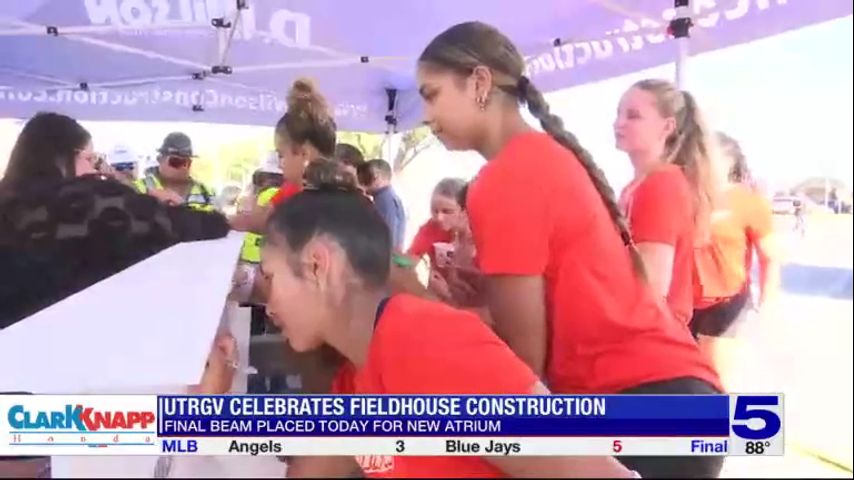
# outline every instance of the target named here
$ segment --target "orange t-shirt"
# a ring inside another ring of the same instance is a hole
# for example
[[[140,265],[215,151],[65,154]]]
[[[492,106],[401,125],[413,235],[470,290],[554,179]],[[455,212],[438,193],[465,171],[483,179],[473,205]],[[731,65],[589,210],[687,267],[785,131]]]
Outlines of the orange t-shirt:
[[[333,393],[362,394],[530,394],[537,380],[533,373],[476,315],[413,296],[402,294],[390,298],[378,320],[365,364],[358,370],[350,363],[341,368],[333,386]],[[503,472],[479,457],[423,457],[365,456],[356,458],[366,475],[371,478],[504,477]]]
[[[674,320],[633,270],[630,256],[587,173],[573,154],[546,134],[532,132],[515,136],[481,171],[468,192],[468,211],[476,245],[480,269],[486,275],[544,276],[545,281],[548,330],[547,380],[552,391],[560,393],[614,393],[649,383],[682,377],[695,377],[719,386],[717,375],[699,351],[686,326]]]
[[[722,205],[713,212],[711,218],[711,241],[695,249],[695,261],[697,272],[695,287],[695,308],[706,308],[741,292],[750,281],[750,271],[752,264],[752,252],[759,241],[773,231],[773,216],[769,201],[746,185],[732,185],[722,197]]]
[[[435,267],[436,263],[434,244],[438,242],[449,243],[453,240],[450,232],[443,230],[437,222],[431,219],[422,225],[417,232],[406,254],[420,258],[426,255],[429,257],[431,265]]]
[[[672,313],[678,320],[687,325],[690,321],[693,312],[694,280],[694,204],[690,186],[680,167],[673,165],[666,165],[643,178],[639,183],[628,186],[624,191],[621,200],[635,243],[649,242],[669,245],[674,248],[674,255],[670,286],[666,299]]]
[[[270,200],[270,204],[274,206],[278,206],[279,204],[293,196],[302,191],[302,187],[298,185],[285,181],[274,196]]]

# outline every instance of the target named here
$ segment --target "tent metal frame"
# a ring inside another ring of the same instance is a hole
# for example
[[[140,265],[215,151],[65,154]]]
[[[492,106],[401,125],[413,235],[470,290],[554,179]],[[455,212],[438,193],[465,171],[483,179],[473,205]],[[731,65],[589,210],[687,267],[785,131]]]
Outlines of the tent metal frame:
[[[13,26],[0,29],[0,36],[46,36],[60,37],[110,50],[157,60],[173,65],[189,68],[192,72],[185,75],[168,75],[99,82],[76,82],[21,72],[5,72],[18,76],[52,84],[45,91],[110,89],[190,80],[210,82],[257,93],[279,96],[281,92],[253,86],[226,78],[236,73],[242,73],[311,68],[337,67],[365,63],[391,69],[391,63],[408,60],[402,57],[384,56],[363,56],[319,46],[291,46],[328,55],[328,59],[240,66],[230,65],[229,55],[235,34],[243,21],[243,13],[248,7],[248,0],[220,0],[220,12],[227,12],[224,16],[211,19],[210,23],[188,22],[177,22],[168,24],[132,26],[128,25],[82,25],[70,26],[42,25],[14,19],[0,19],[0,23]],[[132,31],[166,31],[173,30],[188,31],[205,30],[216,28],[217,48],[216,58],[210,65],[98,38],[91,36]],[[686,83],[686,66],[689,55],[689,39],[692,26],[690,0],[674,0],[676,16],[670,23],[668,31],[677,41],[678,54],[676,60],[675,83],[683,89]],[[387,88],[388,112],[385,118],[387,127],[386,134],[390,136],[397,132],[397,90]],[[608,0],[595,0],[604,7],[632,18],[642,17]],[[568,39],[556,38],[550,41],[551,46],[581,41],[575,38]],[[191,105],[194,111],[204,111],[204,96],[200,96],[200,104]],[[265,32],[255,32],[261,36]]]

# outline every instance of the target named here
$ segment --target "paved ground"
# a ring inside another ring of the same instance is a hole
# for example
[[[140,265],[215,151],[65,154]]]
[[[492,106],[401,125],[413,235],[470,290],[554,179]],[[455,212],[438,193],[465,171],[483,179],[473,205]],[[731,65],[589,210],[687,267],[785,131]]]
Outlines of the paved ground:
[[[810,218],[804,238],[791,232],[791,218],[778,218],[778,227],[782,234],[786,263],[783,272],[783,290],[777,315],[767,323],[754,322],[743,334],[743,347],[733,353],[739,368],[732,384],[732,391],[783,392],[785,396],[787,455],[781,458],[730,458],[722,474],[728,477],[830,477],[851,478],[852,452],[852,352],[852,244],[852,221],[850,216]],[[830,462],[841,464],[843,468],[833,466]]]

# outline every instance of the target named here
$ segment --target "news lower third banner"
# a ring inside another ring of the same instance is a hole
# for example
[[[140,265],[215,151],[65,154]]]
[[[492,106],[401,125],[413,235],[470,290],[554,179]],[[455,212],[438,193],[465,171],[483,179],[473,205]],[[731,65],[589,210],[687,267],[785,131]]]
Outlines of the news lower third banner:
[[[778,394],[758,395],[641,396],[623,395],[583,396],[362,396],[256,395],[229,396],[77,395],[0,395],[0,433],[7,437],[0,445],[0,455],[289,455],[609,455],[660,456],[685,455],[782,455],[784,451],[783,396]]]

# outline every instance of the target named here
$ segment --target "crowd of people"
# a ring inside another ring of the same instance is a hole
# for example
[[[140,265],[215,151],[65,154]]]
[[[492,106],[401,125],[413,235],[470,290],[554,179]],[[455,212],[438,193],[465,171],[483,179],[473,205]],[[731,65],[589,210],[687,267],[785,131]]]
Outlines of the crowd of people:
[[[725,392],[727,371],[715,355],[721,343],[734,336],[751,306],[751,266],[755,254],[760,268],[758,309],[772,302],[779,276],[770,205],[748,185],[745,159],[735,139],[708,130],[694,97],[662,79],[637,82],[620,99],[614,130],[616,144],[632,161],[634,181],[617,196],[590,153],[551,111],[541,92],[525,75],[524,57],[506,36],[487,24],[471,22],[454,26],[432,39],[419,58],[417,76],[427,124],[449,150],[474,150],[488,161],[473,181],[448,177],[437,184],[430,199],[431,216],[408,247],[403,244],[406,221],[400,199],[391,185],[392,168],[382,159],[365,160],[357,147],[336,143],[336,122],[324,98],[309,80],[297,80],[287,96],[287,109],[274,128],[275,153],[253,177],[253,195],[228,217],[216,211],[211,191],[189,175],[193,152],[189,137],[180,133],[168,134],[160,148],[157,168],[132,181],[126,164],[109,169],[93,154],[91,137],[75,120],[54,113],[37,114],[23,128],[0,186],[0,262],[22,281],[0,289],[3,327],[177,242],[222,237],[231,229],[248,232],[235,279],[236,296],[266,305],[267,313],[294,351],[329,349],[338,352],[331,392],[354,394],[709,394]],[[375,476],[714,477],[721,469],[722,457],[505,457],[395,457],[382,462],[360,457],[289,459],[288,476]],[[234,346],[225,335],[217,338],[199,393],[223,393],[229,389]],[[428,282],[422,284],[415,271],[422,261],[429,266]],[[537,130],[523,119],[520,104],[540,123]]]

